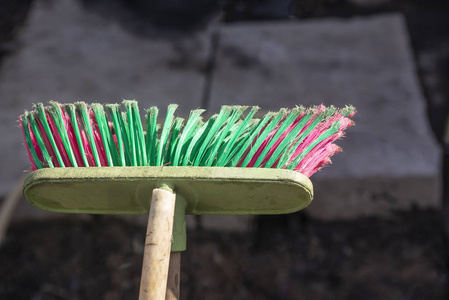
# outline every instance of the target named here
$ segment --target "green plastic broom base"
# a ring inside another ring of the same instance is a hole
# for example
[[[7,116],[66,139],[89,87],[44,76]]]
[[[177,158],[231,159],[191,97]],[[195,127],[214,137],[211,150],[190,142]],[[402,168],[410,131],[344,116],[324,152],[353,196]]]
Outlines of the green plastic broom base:
[[[66,213],[117,214],[148,214],[153,189],[165,185],[171,187],[176,194],[176,201],[174,227],[174,244],[171,251],[181,251],[185,249],[185,214],[199,215],[216,214],[282,214],[296,212],[306,207],[313,199],[313,185],[307,177],[297,172],[280,169],[256,168],[198,167],[90,167],[88,168],[50,168],[37,170],[29,174],[24,183],[24,195],[29,202],[37,207],[48,211]]]

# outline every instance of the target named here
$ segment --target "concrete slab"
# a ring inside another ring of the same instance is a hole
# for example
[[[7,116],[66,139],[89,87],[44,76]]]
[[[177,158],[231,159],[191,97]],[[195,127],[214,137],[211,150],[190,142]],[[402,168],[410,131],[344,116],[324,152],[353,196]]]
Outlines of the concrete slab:
[[[267,110],[276,110],[282,107],[292,107],[298,104],[310,105],[322,103],[340,106],[351,103],[359,109],[355,119],[357,125],[349,130],[347,137],[340,142],[345,152],[335,156],[333,165],[312,177],[316,191],[316,197],[307,211],[314,216],[325,219],[357,217],[363,215],[385,215],[396,209],[405,209],[413,205],[421,207],[439,207],[441,191],[440,160],[441,152],[431,132],[426,119],[425,102],[418,82],[413,58],[403,17],[397,14],[343,20],[333,19],[315,21],[241,24],[223,26],[221,30],[210,103],[211,110],[217,110],[222,104],[237,104],[258,105]]]
[[[340,106],[351,103],[359,109],[356,118],[357,126],[350,129],[346,138],[340,142],[345,152],[334,157],[334,165],[313,176],[315,199],[307,210],[312,215],[323,219],[352,218],[367,215],[387,215],[395,209],[406,209],[414,205],[422,207],[438,207],[441,193],[439,168],[440,153],[426,121],[424,101],[417,79],[404,21],[400,15],[392,14],[382,16],[345,20],[327,20],[300,22],[240,24],[222,26],[208,112],[216,112],[222,104],[241,104],[258,105],[267,111],[301,104],[308,105],[322,103]],[[3,141],[0,145],[0,157],[3,163],[0,173],[0,195],[5,193],[13,182],[28,165],[25,151],[21,146],[20,130],[15,127],[15,117],[34,102],[52,99],[69,102],[80,100],[107,102],[120,102],[122,98],[137,98],[143,108],[152,105],[165,106],[171,102],[181,103],[181,114],[200,106],[204,85],[204,75],[197,69],[207,58],[209,38],[206,33],[180,41],[184,46],[200,53],[190,58],[195,63],[179,64],[180,60],[186,59],[177,42],[144,39],[131,35],[116,24],[84,11],[75,0],[65,1],[36,1],[27,25],[20,36],[21,49],[3,61],[0,71],[0,131]],[[252,217],[210,216],[203,219],[204,227],[213,229],[242,230],[250,227]],[[33,217],[34,213],[25,207],[19,209],[17,219]],[[144,223],[145,215],[137,221]]]
[[[163,109],[170,103],[180,103],[179,113],[184,116],[192,109],[199,107],[202,100],[204,84],[204,75],[201,70],[208,59],[209,51],[209,33],[205,32],[172,40],[159,40],[135,36],[121,28],[118,24],[82,9],[79,1],[34,1],[27,24],[20,34],[19,41],[20,49],[3,60],[0,71],[0,133],[2,140],[0,147],[0,157],[2,164],[0,171],[0,195],[4,195],[14,180],[21,174],[22,170],[29,168],[25,151],[21,144],[21,134],[15,123],[17,116],[34,103],[40,101],[46,102],[51,99],[63,102],[72,102],[82,100],[89,102],[119,102],[123,99],[138,99],[141,109],[156,105]]]

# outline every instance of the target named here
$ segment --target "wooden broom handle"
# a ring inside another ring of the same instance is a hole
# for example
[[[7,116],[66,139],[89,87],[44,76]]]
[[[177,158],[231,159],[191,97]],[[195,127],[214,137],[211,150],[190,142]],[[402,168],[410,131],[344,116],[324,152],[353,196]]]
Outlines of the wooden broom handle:
[[[180,276],[181,256],[181,252],[172,252],[170,257],[169,274],[168,272],[167,288],[165,300],[179,300],[180,298],[180,280],[181,280]]]
[[[176,195],[168,190],[158,188],[153,190],[146,237],[139,295],[139,300],[164,300],[166,295],[167,281],[169,267],[170,253],[171,245],[175,203]]]

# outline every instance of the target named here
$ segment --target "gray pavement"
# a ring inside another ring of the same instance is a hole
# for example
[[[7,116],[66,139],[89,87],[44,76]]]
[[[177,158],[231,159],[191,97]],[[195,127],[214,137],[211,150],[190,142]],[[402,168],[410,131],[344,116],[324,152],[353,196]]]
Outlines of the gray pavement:
[[[175,40],[156,40],[144,39],[129,33],[115,23],[83,9],[77,1],[34,1],[27,23],[18,36],[19,49],[3,61],[0,71],[0,131],[3,141],[0,145],[0,153],[3,163],[0,173],[0,195],[5,193],[22,171],[29,168],[26,155],[21,143],[21,133],[14,122],[24,109],[31,109],[32,103],[54,100],[61,102],[72,102],[79,101],[109,103],[120,102],[124,99],[137,99],[142,110],[156,104],[163,110],[170,103],[178,103],[180,114],[186,114],[191,110],[199,107],[203,97],[204,75],[198,70],[205,64],[208,57],[208,39],[203,38],[204,33]],[[186,57],[183,52],[186,48],[195,54]]]
[[[441,152],[426,120],[425,101],[419,84],[404,18],[397,13],[377,16],[344,20],[333,19],[303,22],[253,23],[229,25],[220,28],[220,40],[213,82],[210,107],[215,110],[224,104],[237,104],[258,105],[267,110],[304,105],[326,104],[340,106],[351,104],[357,107],[356,126],[348,130],[346,138],[339,142],[345,152],[337,154],[333,160],[334,164],[312,177],[317,195],[308,210],[312,215],[322,218],[349,218],[364,215],[385,215],[395,209],[407,209],[414,205],[421,207],[440,207],[441,193],[440,160]]]
[[[341,20],[331,19],[297,22],[240,23],[232,25],[223,25],[218,28],[219,36],[214,68],[210,77],[202,70],[211,56],[211,29],[181,39],[171,40],[153,39],[135,36],[113,22],[84,10],[74,0],[64,1],[36,1],[26,24],[19,36],[20,49],[4,59],[0,72],[0,132],[4,141],[0,144],[0,153],[3,163],[0,173],[0,194],[5,194],[14,181],[28,165],[25,150],[22,146],[20,130],[14,126],[17,115],[37,101],[57,100],[63,102],[83,100],[90,102],[119,102],[123,99],[137,99],[143,109],[155,104],[162,108],[173,102],[179,103],[181,116],[207,102],[209,112],[216,112],[222,104],[259,105],[265,111],[303,104],[354,105],[359,109],[355,119],[357,125],[349,130],[346,138],[339,143],[345,150],[333,158],[334,164],[312,177],[315,189],[315,199],[307,211],[315,217],[326,219],[351,218],[368,215],[387,215],[395,209],[408,209],[412,206],[440,208],[441,188],[440,161],[441,152],[434,139],[426,119],[424,100],[418,81],[404,20],[397,14]],[[236,222],[219,218],[231,230],[249,226],[248,220],[240,216]],[[204,226],[216,228],[217,217],[204,217]]]

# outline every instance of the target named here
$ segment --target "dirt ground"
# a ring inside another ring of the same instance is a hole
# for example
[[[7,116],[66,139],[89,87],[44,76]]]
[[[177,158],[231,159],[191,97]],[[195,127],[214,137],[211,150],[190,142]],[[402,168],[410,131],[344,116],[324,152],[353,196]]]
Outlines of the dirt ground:
[[[449,283],[443,227],[439,213],[434,211],[414,211],[396,215],[388,220],[370,218],[349,222],[321,222],[306,218],[304,212],[287,216],[262,216],[251,233],[229,233],[194,230],[188,232],[187,251],[182,254],[181,299],[258,299],[262,300],[289,299],[375,299],[414,300],[449,299]],[[128,223],[115,217],[99,216],[84,218],[63,214],[59,220],[22,223],[12,226],[5,242],[0,248],[0,299],[28,300],[79,299],[137,299],[138,295],[145,228]]]

